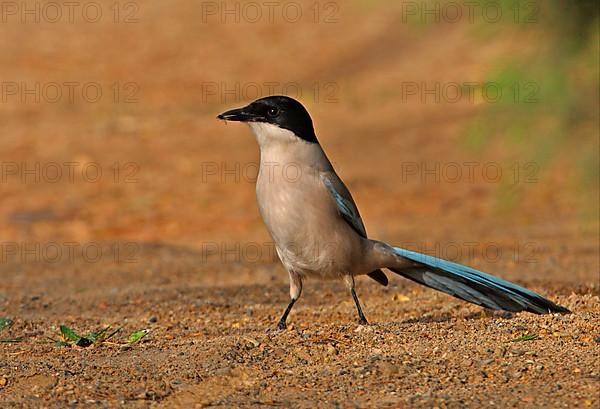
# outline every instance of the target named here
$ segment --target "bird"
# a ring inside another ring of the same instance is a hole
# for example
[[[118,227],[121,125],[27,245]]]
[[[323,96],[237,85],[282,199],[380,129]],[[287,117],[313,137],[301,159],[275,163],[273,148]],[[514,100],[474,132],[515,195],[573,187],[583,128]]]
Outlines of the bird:
[[[229,110],[216,116],[220,120],[246,123],[253,133],[259,146],[260,156],[258,175],[256,179],[256,196],[259,211],[266,227],[273,240],[276,251],[289,276],[290,288],[289,302],[277,324],[278,329],[285,330],[288,315],[301,295],[305,278],[342,279],[354,302],[358,315],[358,324],[368,324],[355,290],[355,276],[366,275],[385,287],[389,283],[384,269],[431,288],[485,308],[513,312],[525,311],[537,314],[554,313],[570,313],[568,309],[553,302],[534,292],[513,283],[464,265],[391,245],[368,237],[364,224],[351,193],[336,172],[317,138],[310,114],[299,101],[284,95],[273,95],[258,99],[243,107]]]

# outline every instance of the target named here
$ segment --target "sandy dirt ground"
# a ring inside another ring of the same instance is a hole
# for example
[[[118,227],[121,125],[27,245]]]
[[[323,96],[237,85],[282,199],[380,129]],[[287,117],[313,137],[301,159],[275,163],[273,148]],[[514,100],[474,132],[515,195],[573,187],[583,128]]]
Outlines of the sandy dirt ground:
[[[485,101],[451,103],[401,99],[402,82],[482,81],[507,56],[534,66],[536,54],[552,47],[552,28],[542,23],[525,27],[458,24],[403,24],[400,2],[340,2],[337,23],[313,22],[311,2],[299,2],[307,17],[297,23],[228,21],[202,14],[202,2],[177,1],[122,7],[117,23],[107,3],[101,22],[22,22],[10,16],[0,27],[1,81],[28,85],[71,82],[98,84],[106,96],[95,103],[83,98],[35,101],[5,92],[0,108],[0,161],[2,165],[0,206],[0,318],[6,318],[0,332],[0,407],[340,407],[441,407],[600,408],[600,326],[598,188],[581,182],[579,166],[598,152],[597,140],[581,136],[597,131],[597,83],[579,95],[596,114],[592,122],[576,115],[561,141],[553,145],[543,137],[554,127],[554,105],[545,105],[542,93],[534,131],[517,143],[490,124],[489,141],[474,148],[464,141],[466,132],[488,107]],[[256,209],[252,179],[258,155],[257,145],[245,126],[215,121],[215,114],[246,102],[242,91],[223,97],[222,90],[269,81],[300,84],[321,142],[355,198],[371,237],[465,263],[528,287],[574,311],[569,315],[509,314],[487,311],[392,275],[388,288],[359,277],[358,293],[371,326],[358,326],[352,301],[341,282],[306,281],[302,297],[290,315],[286,332],[273,329],[288,299],[287,273],[273,256],[270,240]],[[88,346],[60,345],[62,324],[83,335],[110,326],[111,338]],[[504,175],[494,179],[478,170],[491,164]],[[465,172],[456,181],[442,170],[457,165]],[[574,76],[583,82],[595,73],[573,66]],[[127,342],[131,333],[148,330],[138,342]],[[477,171],[469,178],[466,163],[477,163]],[[130,24],[121,21],[133,11],[138,21]],[[135,102],[124,103],[124,93],[134,92]],[[424,163],[440,178],[425,176]],[[74,165],[73,179],[68,176],[66,162]],[[101,169],[100,178],[82,171]],[[511,120],[510,109],[496,121]],[[539,155],[554,146],[551,158]],[[335,102],[323,96],[333,89]],[[333,10],[322,8],[320,20]],[[56,165],[65,172],[55,179]]]
[[[273,331],[275,323],[287,301],[285,274],[278,264],[206,263],[198,252],[155,245],[140,247],[140,262],[132,268],[117,268],[111,259],[90,265],[85,260],[66,267],[12,269],[1,301],[4,313],[14,318],[14,323],[2,336],[23,337],[21,342],[2,345],[2,407],[126,406],[131,407],[288,407],[598,407],[599,302],[598,289],[564,272],[548,278],[517,272],[504,275],[548,296],[574,311],[571,315],[500,314],[487,311],[397,278],[387,288],[359,279],[359,293],[371,326],[358,326],[352,302],[342,283],[308,282],[303,297],[291,314],[288,331]],[[110,326],[124,329],[106,342],[86,347],[57,347],[49,339],[60,339],[58,324],[64,324],[81,333]],[[140,329],[149,329],[148,335],[136,344],[127,344],[127,334]],[[595,257],[589,248],[572,246],[567,257]],[[229,284],[213,285],[223,274],[231,277]],[[524,336],[538,336],[531,341],[512,341]],[[553,271],[567,271],[557,263]],[[510,268],[505,262],[493,267]]]

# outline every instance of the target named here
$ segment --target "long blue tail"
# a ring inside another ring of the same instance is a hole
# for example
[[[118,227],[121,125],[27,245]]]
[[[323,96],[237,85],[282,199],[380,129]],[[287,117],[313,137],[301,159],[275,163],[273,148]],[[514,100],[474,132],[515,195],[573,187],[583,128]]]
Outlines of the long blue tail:
[[[419,283],[469,302],[488,308],[496,310],[504,310],[513,312],[526,311],[538,314],[557,312],[562,313],[570,313],[568,309],[556,304],[536,293],[515,284],[469,267],[423,254],[400,248],[393,247],[394,252],[398,255],[420,264],[408,269],[390,269],[394,272]]]

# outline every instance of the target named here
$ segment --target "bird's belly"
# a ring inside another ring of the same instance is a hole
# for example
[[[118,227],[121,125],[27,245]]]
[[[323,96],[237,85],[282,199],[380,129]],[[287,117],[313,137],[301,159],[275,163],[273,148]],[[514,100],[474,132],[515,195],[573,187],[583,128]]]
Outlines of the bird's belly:
[[[313,176],[293,182],[277,180],[273,181],[257,181],[257,193],[259,208],[264,221],[274,241],[279,257],[286,268],[302,275],[318,275],[325,278],[331,278],[350,273],[353,256],[357,256],[360,249],[359,238],[339,216],[327,191]]]

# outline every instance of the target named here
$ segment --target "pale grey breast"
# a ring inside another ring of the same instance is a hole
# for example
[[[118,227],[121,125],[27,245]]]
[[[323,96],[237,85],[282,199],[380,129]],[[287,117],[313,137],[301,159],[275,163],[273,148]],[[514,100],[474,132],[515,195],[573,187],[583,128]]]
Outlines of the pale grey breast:
[[[354,256],[360,256],[361,250],[360,238],[340,216],[336,206],[321,177],[322,172],[332,172],[331,166],[319,145],[307,143],[303,141],[282,141],[278,144],[271,141],[270,145],[261,147],[261,166],[256,188],[259,210],[267,227],[277,246],[279,256],[286,267],[304,275],[317,274],[326,277],[336,277],[344,273],[349,273],[353,263]]]

